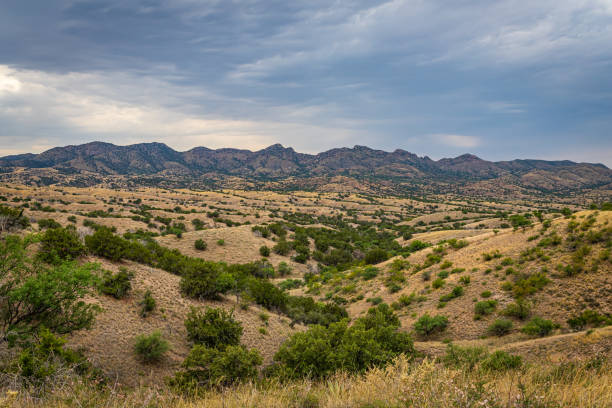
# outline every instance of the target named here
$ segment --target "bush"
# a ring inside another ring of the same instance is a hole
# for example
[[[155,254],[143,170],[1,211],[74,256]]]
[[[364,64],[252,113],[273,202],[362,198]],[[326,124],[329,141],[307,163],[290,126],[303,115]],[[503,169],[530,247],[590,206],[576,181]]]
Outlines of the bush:
[[[277,268],[277,272],[279,276],[285,276],[291,273],[292,269],[291,268],[286,262],[282,261],[278,264]]]
[[[428,314],[424,314],[415,322],[414,327],[415,331],[419,334],[426,337],[432,335],[432,334],[441,332],[445,330],[448,324],[448,318],[441,315],[431,316]]]
[[[476,317],[479,317],[491,314],[495,309],[497,305],[497,301],[495,300],[484,300],[486,301],[481,301],[475,304],[475,313]]]
[[[145,317],[154,310],[156,306],[156,302],[152,295],[151,291],[147,290],[143,295],[143,299],[139,302],[140,308],[140,316],[144,318]]]
[[[492,335],[499,336],[503,336],[509,333],[512,328],[513,324],[511,320],[507,319],[496,319],[488,328],[488,333]]]
[[[222,246],[226,245],[225,244],[225,243],[224,239],[221,239],[217,240],[217,245]]]
[[[0,205],[0,231],[8,231],[14,228],[20,228],[22,229],[28,227],[30,224],[27,218],[23,214],[23,209],[19,209],[13,208],[8,206]]]
[[[46,262],[51,263],[57,263],[63,260],[74,260],[84,253],[84,247],[75,231],[71,229],[57,228],[47,229],[41,239],[41,246],[39,254],[39,257]]]
[[[53,229],[62,227],[61,224],[56,221],[52,219],[42,219],[37,221],[39,228],[43,229],[47,229],[51,228]]]
[[[526,301],[520,299],[515,302],[509,305],[503,310],[502,314],[506,316],[513,317],[523,320],[527,318],[531,314],[531,309],[529,305]]]
[[[514,369],[519,368],[522,364],[522,360],[520,356],[515,356],[503,351],[498,350],[493,353],[488,357],[481,363],[481,369],[488,371],[506,371],[510,369]]]
[[[386,365],[400,354],[405,353],[410,355],[414,352],[412,341],[408,334],[398,331],[400,321],[387,304],[382,304],[377,307],[370,309],[366,316],[359,318],[350,327],[346,320],[331,324],[327,327],[317,325],[313,326],[307,331],[294,334],[282,345],[274,357],[277,363],[276,372],[284,377],[293,378],[309,377],[314,378],[324,378],[340,369],[350,372],[363,372],[370,367]]]
[[[608,315],[600,314],[595,311],[587,309],[577,316],[576,316],[567,320],[568,324],[573,330],[578,331],[583,329],[588,326],[597,327],[612,325],[612,316]]]
[[[197,392],[199,387],[207,388],[225,386],[256,379],[258,372],[257,368],[263,361],[261,356],[257,350],[247,350],[244,346],[238,345],[228,346],[222,350],[195,344],[182,364],[182,369],[169,381],[171,385],[183,391],[192,392]]]
[[[180,284],[180,289],[182,294],[192,298],[215,300],[220,299],[220,294],[225,293],[230,290],[233,285],[231,277],[221,273],[221,269],[219,265],[215,263],[197,260],[192,260],[185,265]]]
[[[555,329],[560,326],[550,320],[543,319],[539,317],[535,317],[527,323],[520,331],[529,335],[543,337],[548,335]]]
[[[455,286],[450,293],[447,294],[440,297],[440,302],[447,302],[463,295],[464,291],[463,287],[459,286]]]
[[[207,244],[201,239],[199,239],[194,242],[194,246],[196,250],[198,250],[203,251],[207,249]]]
[[[85,243],[90,252],[96,255],[107,258],[113,261],[120,261],[124,256],[127,249],[127,241],[116,235],[107,227],[101,227],[96,230],[94,234],[89,236],[85,237]]]
[[[447,366],[468,371],[472,371],[476,366],[480,362],[487,357],[488,353],[484,347],[462,347],[448,343],[445,356],[442,358],[442,362]]]
[[[281,239],[272,249],[275,253],[284,256],[288,255],[291,251],[292,248],[290,243],[285,240],[286,239]]]
[[[385,250],[378,248],[371,250],[367,252],[364,259],[365,263],[369,265],[376,264],[383,262],[388,259],[389,255],[388,254]]]
[[[131,289],[131,280],[133,276],[133,273],[124,268],[120,268],[120,271],[114,274],[108,271],[105,272],[103,279],[100,284],[99,287],[100,292],[118,299],[125,297]]]
[[[444,286],[445,282],[443,278],[436,278],[432,283],[432,287],[435,289],[442,288],[440,287]]]
[[[270,248],[265,245],[264,245],[259,248],[259,252],[262,257],[268,257],[270,254]]]
[[[243,330],[242,325],[233,318],[233,312],[228,312],[219,308],[206,308],[204,312],[196,308],[192,308],[185,321],[185,325],[188,335],[188,339],[196,344],[202,345],[213,348],[224,348],[227,346],[239,345]]]
[[[7,236],[0,240],[0,279],[1,285],[0,338],[13,342],[36,332],[43,326],[55,333],[63,334],[91,326],[98,308],[96,305],[85,303],[84,298],[90,294],[96,280],[97,265],[93,264],[78,265],[69,261],[50,266],[35,262],[27,255],[29,242],[16,236]]]
[[[155,331],[149,335],[141,335],[136,338],[134,349],[139,358],[146,363],[154,363],[160,361],[165,353],[169,350],[169,345],[167,341],[162,338],[161,332]]]

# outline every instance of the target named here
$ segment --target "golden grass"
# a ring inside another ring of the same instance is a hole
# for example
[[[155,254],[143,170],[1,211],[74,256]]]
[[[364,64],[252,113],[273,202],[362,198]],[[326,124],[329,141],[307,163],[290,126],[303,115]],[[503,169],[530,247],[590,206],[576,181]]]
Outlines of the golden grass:
[[[339,374],[323,382],[302,381],[287,383],[248,384],[206,393],[195,399],[188,398],[171,393],[168,389],[139,387],[128,391],[110,387],[101,391],[80,382],[60,382],[51,393],[41,399],[22,391],[3,390],[0,407],[145,407],[218,408],[249,407],[257,408],[314,407],[344,408],[355,407],[560,407],[602,408],[612,406],[612,368],[608,362],[597,369],[587,369],[584,364],[571,366],[531,365],[526,368],[505,373],[491,373],[467,372],[443,367],[429,360],[418,363],[410,363],[404,358],[399,358],[393,365],[382,369],[373,369],[361,376]]]

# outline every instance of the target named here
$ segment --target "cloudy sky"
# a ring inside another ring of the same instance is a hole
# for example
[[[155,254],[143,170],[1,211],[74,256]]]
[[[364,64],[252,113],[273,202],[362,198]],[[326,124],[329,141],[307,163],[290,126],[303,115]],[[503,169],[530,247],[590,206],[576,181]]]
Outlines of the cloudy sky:
[[[567,159],[612,164],[612,0],[500,0],[354,1],[334,0],[105,0],[3,0],[0,9],[0,155],[41,151],[54,146],[101,140],[121,144],[159,140],[181,151],[197,146],[259,149],[277,142],[303,152],[314,153],[337,147],[359,144],[387,150],[400,148],[437,159],[469,152],[491,160],[519,158]]]

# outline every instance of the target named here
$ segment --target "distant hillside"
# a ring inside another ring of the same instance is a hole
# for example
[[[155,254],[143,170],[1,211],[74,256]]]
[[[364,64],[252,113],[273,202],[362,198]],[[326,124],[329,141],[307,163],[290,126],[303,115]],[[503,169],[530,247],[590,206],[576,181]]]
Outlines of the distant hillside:
[[[291,148],[276,144],[258,151],[223,148],[214,150],[203,147],[197,147],[185,152],[178,152],[161,143],[148,143],[120,146],[99,141],[76,146],[56,147],[42,153],[7,156],[0,159],[0,167],[5,175],[18,170],[54,169],[47,175],[42,177],[42,184],[54,184],[61,175],[86,175],[90,178],[80,183],[94,184],[106,176],[136,176],[159,180],[190,180],[194,182],[213,179],[224,180],[231,177],[254,181],[282,182],[288,179],[299,180],[318,178],[314,183],[316,187],[329,182],[330,178],[341,176],[373,182],[384,180],[398,185],[408,182],[406,186],[438,184],[439,188],[453,189],[460,185],[471,184],[468,190],[479,189],[472,184],[482,182],[497,182],[496,186],[510,191],[514,188],[559,193],[596,188],[612,184],[612,170],[601,164],[579,163],[568,161],[520,160],[494,162],[487,161],[470,154],[435,161],[400,149],[388,152],[358,145],[351,148],[338,148],[314,155],[298,153]]]

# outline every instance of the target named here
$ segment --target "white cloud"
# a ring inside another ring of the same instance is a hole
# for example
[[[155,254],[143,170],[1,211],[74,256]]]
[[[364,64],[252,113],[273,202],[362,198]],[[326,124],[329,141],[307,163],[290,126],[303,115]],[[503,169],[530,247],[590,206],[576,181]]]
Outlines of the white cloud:
[[[288,144],[304,151],[312,151],[350,143],[353,136],[361,132],[355,129],[359,124],[340,119],[334,124],[327,123],[313,124],[313,118],[334,107],[330,105],[269,107],[264,115],[257,119],[227,117],[221,114],[210,114],[206,111],[215,104],[236,102],[187,87],[183,87],[159,80],[122,73],[55,74],[31,70],[20,70],[0,65],[0,83],[7,92],[0,93],[0,123],[6,124],[0,131],[0,150],[8,154],[43,150],[53,145],[61,145],[101,139],[119,144],[125,144],[155,140],[182,150],[197,146],[259,149],[277,142]]]

